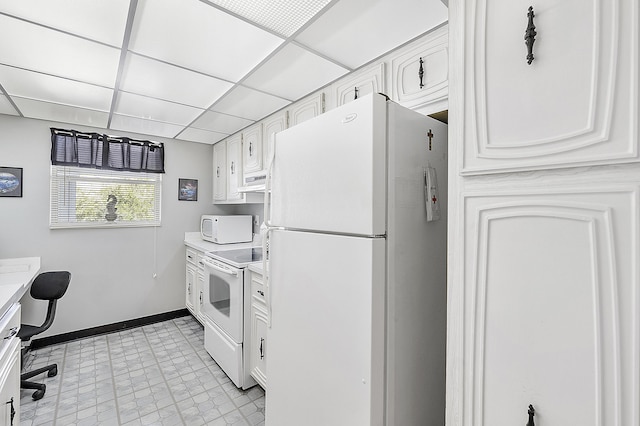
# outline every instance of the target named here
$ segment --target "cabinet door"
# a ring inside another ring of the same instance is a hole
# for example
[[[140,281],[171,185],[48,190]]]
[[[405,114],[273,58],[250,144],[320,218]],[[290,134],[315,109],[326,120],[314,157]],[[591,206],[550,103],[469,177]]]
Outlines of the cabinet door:
[[[358,72],[338,82],[335,87],[335,98],[338,106],[342,105],[353,100],[370,93],[382,93],[386,94],[385,81],[385,63],[380,63],[362,72]]]
[[[195,307],[196,293],[197,295],[196,283],[197,277],[196,268],[189,264],[187,264],[186,269],[186,306],[189,311],[195,316],[197,316],[197,312]]]
[[[287,128],[288,111],[282,111],[266,119],[263,123],[263,166],[266,170],[269,166],[269,165],[273,151],[274,135],[279,132]]]
[[[241,150],[242,138],[240,134],[227,140],[227,200],[236,200],[242,198],[242,194],[238,192],[238,187],[242,186],[242,171]]]
[[[289,108],[289,127],[295,126],[295,125],[317,116],[324,112],[324,93],[319,93],[296,103]]]
[[[227,182],[227,172],[226,163],[227,159],[226,142],[225,140],[214,145],[213,150],[213,201],[222,201],[226,200],[227,192],[226,194]]]
[[[465,320],[464,327],[464,351],[465,365],[463,382],[469,386],[464,398],[465,426],[507,426],[527,423],[529,404],[536,410],[535,424],[564,425],[637,425],[637,367],[640,357],[636,325],[639,312],[637,300],[637,235],[629,235],[628,229],[634,229],[639,214],[637,201],[639,194],[637,183],[605,185],[585,191],[582,185],[548,191],[513,192],[509,195],[487,193],[464,196],[465,234],[464,264],[469,266],[464,279]]]
[[[199,271],[198,270],[197,275],[195,294],[196,298],[194,300],[194,305],[196,313],[196,318],[200,319],[200,322],[204,324],[204,318],[202,313],[202,309],[204,301],[204,293],[203,291],[205,283],[205,277],[203,272]]]
[[[2,358],[2,362],[0,366],[0,420],[2,425],[20,425],[20,397],[21,393],[20,386],[20,340],[14,337],[12,342],[9,346],[7,355]]]
[[[533,22],[537,33],[533,47],[533,61],[528,65],[528,51],[523,39],[528,23],[528,3],[509,0],[476,1],[465,6],[464,36],[465,112],[465,145],[463,151],[463,173],[470,174],[512,170],[523,170],[638,161],[638,60],[639,42],[637,25],[638,19],[638,0],[541,0],[535,3]]]
[[[262,170],[262,162],[263,158],[262,151],[262,124],[259,124],[243,132],[242,137],[243,163],[243,172],[246,173],[254,172]]]
[[[250,360],[251,376],[266,390],[266,367],[267,345],[267,315],[266,306],[259,303],[252,303],[251,310],[251,330],[252,342]]]
[[[412,44],[392,55],[390,59],[392,72],[392,99],[404,106],[428,114],[447,109],[448,87],[448,27],[446,26],[433,32],[416,44]]]

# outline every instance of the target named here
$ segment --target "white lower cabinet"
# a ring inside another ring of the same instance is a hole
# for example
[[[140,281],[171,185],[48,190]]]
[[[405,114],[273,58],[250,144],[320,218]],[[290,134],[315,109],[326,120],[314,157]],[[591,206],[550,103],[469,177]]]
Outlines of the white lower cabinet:
[[[267,345],[267,331],[268,317],[263,284],[262,275],[254,270],[251,270],[251,329],[250,368],[251,376],[266,390],[266,367]]]
[[[0,371],[0,417],[2,425],[20,425],[20,419],[20,340],[15,336],[12,342],[8,348],[7,354],[2,359],[0,363],[2,369]]]
[[[19,303],[15,303],[0,319],[0,332],[3,336],[0,340],[0,425],[20,425],[20,380],[21,364],[20,360],[21,348],[21,343],[17,335],[21,320],[21,311]]]
[[[202,323],[203,322],[202,317],[201,310],[203,299],[204,271],[204,264],[202,260],[204,253],[193,249],[187,246],[186,253],[186,287],[185,302],[187,308],[192,314],[192,315]]]

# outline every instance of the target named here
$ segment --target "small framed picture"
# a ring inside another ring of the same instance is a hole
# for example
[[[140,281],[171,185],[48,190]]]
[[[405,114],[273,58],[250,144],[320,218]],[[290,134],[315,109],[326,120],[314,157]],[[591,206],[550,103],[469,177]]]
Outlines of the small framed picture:
[[[179,178],[179,185],[178,200],[187,201],[197,201],[198,184],[198,180],[194,179],[187,179]]]
[[[23,185],[23,168],[7,167],[0,167],[0,197],[22,197]]]

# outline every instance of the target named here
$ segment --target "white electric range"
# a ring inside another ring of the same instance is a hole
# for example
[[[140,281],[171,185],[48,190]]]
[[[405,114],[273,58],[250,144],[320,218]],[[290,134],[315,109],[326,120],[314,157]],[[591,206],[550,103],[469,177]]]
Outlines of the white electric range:
[[[244,296],[250,294],[250,280],[247,267],[251,264],[262,261],[262,247],[251,247],[236,249],[229,249],[225,249],[206,252],[203,261],[205,269],[205,278],[204,282],[202,311],[205,321],[205,337],[204,342],[205,348],[212,357],[225,372],[237,387],[245,389],[257,384],[250,375],[248,355],[249,351],[248,345],[250,341],[250,298]]]

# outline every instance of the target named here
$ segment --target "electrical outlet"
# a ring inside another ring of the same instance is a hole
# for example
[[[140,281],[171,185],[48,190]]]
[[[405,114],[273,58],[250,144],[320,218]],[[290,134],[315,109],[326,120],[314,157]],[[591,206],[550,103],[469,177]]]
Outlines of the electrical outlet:
[[[254,226],[258,226],[260,225],[259,222],[259,215],[254,215],[253,218],[253,224]]]

